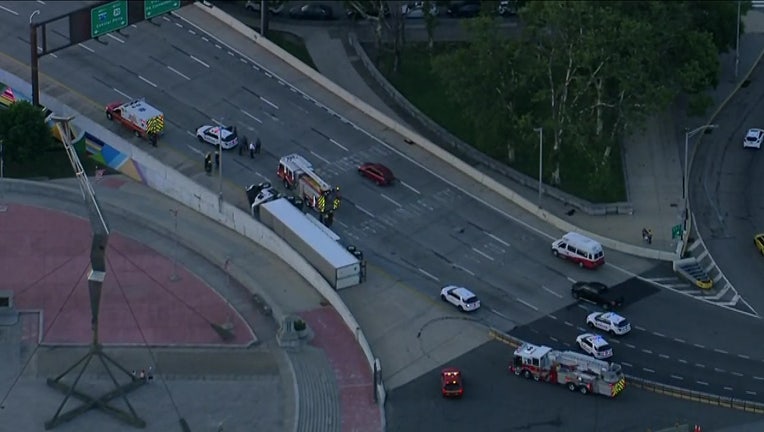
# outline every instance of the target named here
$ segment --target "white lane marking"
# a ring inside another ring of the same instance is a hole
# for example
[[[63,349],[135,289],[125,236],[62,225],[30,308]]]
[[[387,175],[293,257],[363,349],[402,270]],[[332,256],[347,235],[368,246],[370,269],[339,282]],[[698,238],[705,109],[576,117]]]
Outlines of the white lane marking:
[[[349,149],[344,146],[335,140],[336,139],[330,138],[330,142],[331,142],[345,151],[349,151]]]
[[[550,315],[552,314],[548,315],[548,317],[554,320],[558,320],[558,318],[554,315]]]
[[[694,346],[701,349],[705,349],[705,346],[700,344],[694,344]]]
[[[577,330],[582,333],[587,332],[587,329],[584,328],[580,326],[579,327],[578,325]]]
[[[371,212],[365,209],[357,204],[355,204],[355,207],[360,211],[367,214],[369,216],[373,218],[374,216]]]
[[[159,87],[154,83],[144,77],[140,75],[139,74],[138,78],[155,88]]]
[[[726,386],[725,385],[724,389],[730,391],[734,390],[733,389],[732,387]]]
[[[193,132],[186,130],[186,133],[191,136],[193,137],[197,137],[196,136]]]
[[[680,359],[682,358],[678,359],[678,363],[679,362],[683,364],[688,364],[688,361],[684,359]]]
[[[753,375],[753,379],[756,380],[764,381],[764,377],[754,376]]]
[[[245,63],[243,64],[247,64],[248,63],[246,59],[242,58],[240,58],[240,62]]]
[[[489,233],[486,233],[488,236],[500,243],[506,247],[510,247],[510,244],[493,234]]]
[[[710,385],[706,382],[702,381],[696,381],[697,384],[706,386]]]
[[[715,366],[714,371],[718,373],[723,373],[727,371],[725,369],[717,368]]]
[[[428,272],[420,268],[416,269],[421,273],[437,282],[439,282],[439,279],[435,276]]]
[[[663,354],[662,354],[657,355],[661,358],[665,359],[669,359],[670,357],[670,356]]]
[[[743,359],[749,359],[751,358],[747,355],[742,354],[738,354],[737,356]]]
[[[263,124],[262,120],[261,120],[248,112],[242,109],[240,111],[245,115],[251,118],[257,122],[261,124]]]
[[[270,182],[270,179],[266,176],[256,171],[255,174],[266,181]]]
[[[453,267],[463,271],[474,277],[476,274],[468,269],[460,265],[456,264],[452,264]]]
[[[179,23],[176,22],[175,25],[180,28],[183,28],[183,25]],[[169,22],[169,19],[168,20]]]
[[[264,97],[262,96],[258,97],[264,102],[266,103],[275,109],[279,109],[279,107],[275,104]]]
[[[564,321],[564,324],[570,327],[573,327],[573,324],[568,321]]]
[[[19,16],[19,13],[13,10],[6,7],[0,5],[0,9],[1,9],[9,13],[10,13],[15,16]]]
[[[635,345],[627,343],[625,343],[625,347],[626,346],[629,348],[634,349],[636,348]]]
[[[492,308],[489,308],[489,311],[509,321],[512,321],[512,319],[508,316]]]
[[[92,49],[81,43],[78,43],[78,47],[79,46],[84,49],[92,53],[94,53],[96,52]]]
[[[113,88],[114,91],[123,96],[129,100],[130,100],[134,99],[132,98],[128,95],[120,90],[116,88]]]
[[[123,44],[125,43],[125,41],[117,37],[110,33],[108,33],[105,35],[113,40],[115,40],[120,43]]]
[[[678,338],[673,338],[674,341],[680,343],[686,343],[686,341],[682,339]]]
[[[695,366],[700,368],[704,368],[707,366],[703,365],[705,364],[695,363]]]
[[[535,306],[521,299],[517,298],[517,301],[522,304],[536,311],[540,310]]]
[[[727,351],[715,348],[714,351],[721,354],[730,354]]]
[[[653,332],[652,334],[659,337],[665,337],[667,336],[663,334],[658,332]]]
[[[478,249],[473,247],[472,250],[482,256],[492,261],[494,261],[494,258],[484,252],[483,252]]]
[[[612,344],[619,344],[622,342],[616,339],[611,339],[610,342]]]
[[[270,73],[266,71],[266,72],[263,73],[269,78],[273,78],[273,75]]]
[[[548,288],[542,285],[542,289],[551,294],[559,298],[563,298],[563,296]]]
[[[191,78],[179,71],[171,66],[168,65],[167,68],[178,75],[187,80],[191,80]]]
[[[567,277],[567,280],[571,282],[571,283],[575,283],[578,282],[570,277]]]
[[[36,0],[37,2],[38,3],[42,5],[43,5],[47,4],[42,0]]]
[[[206,42],[210,42],[211,41],[207,38],[203,36],[200,38]]]
[[[392,203],[397,206],[397,207],[402,208],[402,205],[396,201],[392,198],[382,193],[379,194],[383,197],[382,198]]]
[[[228,52],[227,51],[228,55],[233,57],[234,56],[235,56],[233,52],[229,51]]]
[[[672,378],[678,380],[683,380],[683,377],[677,375],[673,375],[673,374],[669,376]]]
[[[196,35],[196,32],[194,30],[188,29],[188,32],[192,35]]]
[[[421,195],[421,192],[414,188],[408,184],[402,181],[399,181],[402,185],[415,193]]]
[[[622,365],[629,367],[633,367],[634,366],[630,363],[626,362],[621,362]]]
[[[210,66],[206,63],[198,58],[192,55],[191,54],[190,58],[195,61],[202,65],[206,68],[210,68]]]
[[[133,28],[138,28],[136,24],[131,24],[130,26]]]
[[[555,342],[559,342],[559,339],[555,338],[557,337],[550,336],[550,340],[554,341]]]
[[[646,349],[642,349],[641,351],[647,354],[653,354],[653,351]]]
[[[171,20],[166,16],[162,16],[162,17],[165,21],[170,22]]]
[[[331,163],[326,159],[320,155],[316,153],[311,150],[310,153],[317,158],[323,161],[324,163],[329,164]]]
[[[187,144],[187,146],[190,150],[196,154],[203,156],[204,156],[204,152],[198,149],[190,144]]]
[[[646,331],[646,329],[644,327],[638,326],[635,325],[634,328],[641,331]]]
[[[336,221],[338,224],[344,228],[348,228],[348,225],[338,220],[339,221]]]
[[[730,371],[731,374],[735,376],[740,377],[744,376],[744,374],[737,372],[732,371],[731,373]]]
[[[747,394],[755,396],[757,395],[757,393],[752,391],[746,391]]]
[[[647,368],[644,368],[643,366],[643,371],[651,373],[655,373],[655,371],[651,369]]]

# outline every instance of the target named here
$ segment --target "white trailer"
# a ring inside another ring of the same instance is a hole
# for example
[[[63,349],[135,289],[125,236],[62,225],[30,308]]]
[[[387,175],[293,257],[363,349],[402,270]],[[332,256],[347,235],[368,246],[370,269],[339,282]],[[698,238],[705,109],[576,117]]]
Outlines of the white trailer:
[[[360,260],[336,241],[340,238],[326,227],[322,226],[316,221],[311,221],[312,216],[303,213],[285,198],[281,198],[259,205],[260,221],[270,228],[294,248],[323,275],[326,280],[337,290],[361,284],[362,268]]]

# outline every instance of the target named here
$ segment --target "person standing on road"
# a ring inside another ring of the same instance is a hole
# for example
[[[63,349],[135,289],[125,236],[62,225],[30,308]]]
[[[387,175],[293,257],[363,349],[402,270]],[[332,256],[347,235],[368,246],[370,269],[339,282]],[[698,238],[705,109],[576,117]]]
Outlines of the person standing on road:
[[[261,141],[259,137],[259,135],[256,139],[255,146],[255,152],[256,154],[260,154],[261,146]]]
[[[214,157],[215,167],[216,170],[219,169],[220,163],[220,153],[219,151],[215,151]]]
[[[249,145],[249,150],[250,158],[253,159],[254,159],[254,155],[255,153],[256,147],[255,143],[250,142]]]

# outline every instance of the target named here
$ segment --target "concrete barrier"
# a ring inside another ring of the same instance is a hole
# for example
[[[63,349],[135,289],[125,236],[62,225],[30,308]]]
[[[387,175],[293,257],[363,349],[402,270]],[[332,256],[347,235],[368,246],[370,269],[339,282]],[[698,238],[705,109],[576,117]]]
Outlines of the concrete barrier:
[[[466,163],[451,153],[397,122],[347,91],[308,66],[298,59],[220,9],[195,3],[194,5],[253,41],[313,81],[374,120],[392,130],[434,156],[470,177],[480,184],[562,231],[576,231],[596,240],[609,249],[640,257],[665,261],[673,261],[676,257],[676,253],[649,249],[606,238],[579,228],[572,224],[548,212],[482,172]]]
[[[41,103],[59,115],[66,116],[75,116],[74,122],[78,130],[86,131],[96,136],[102,141],[131,158],[146,185],[248,238],[273,253],[290,266],[319,292],[336,310],[352,333],[356,335],[357,340],[368,362],[372,377],[376,359],[359,324],[338,294],[311,264],[276,234],[244,211],[226,202],[218,205],[218,195],[191,180],[172,168],[166,166],[147,153],[141,150],[97,123],[81,115],[71,108],[41,93]],[[12,74],[0,70],[0,82],[31,94],[31,85]],[[387,393],[381,383],[376,383],[379,400],[383,406]]]

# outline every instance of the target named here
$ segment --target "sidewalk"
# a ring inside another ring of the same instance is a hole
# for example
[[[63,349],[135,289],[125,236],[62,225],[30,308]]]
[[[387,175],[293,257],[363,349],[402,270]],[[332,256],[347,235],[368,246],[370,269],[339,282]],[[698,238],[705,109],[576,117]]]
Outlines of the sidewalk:
[[[628,198],[635,211],[630,215],[617,215],[593,216],[577,211],[560,201],[543,195],[540,202],[541,207],[583,229],[625,243],[672,252],[676,251],[678,239],[672,239],[672,227],[682,223],[684,206],[683,186],[684,128],[692,129],[705,123],[707,119],[733,91],[737,83],[734,77],[734,52],[721,55],[722,69],[719,86],[709,92],[715,103],[704,118],[687,119],[675,112],[674,108],[649,120],[643,130],[626,139],[622,147]],[[273,28],[294,33],[303,38],[317,68],[325,76],[392,118],[406,125],[414,124],[416,129],[426,136],[433,135],[404,115],[399,115],[401,109],[391,108],[393,102],[368,74],[352,49],[344,42],[345,31],[280,23]],[[740,46],[739,80],[747,73],[764,45],[764,14],[754,9],[744,20],[748,33],[742,35]],[[520,185],[500,175],[497,180],[531,201],[538,201],[537,191]],[[641,236],[642,228],[650,228],[655,234],[651,245],[646,245]]]

